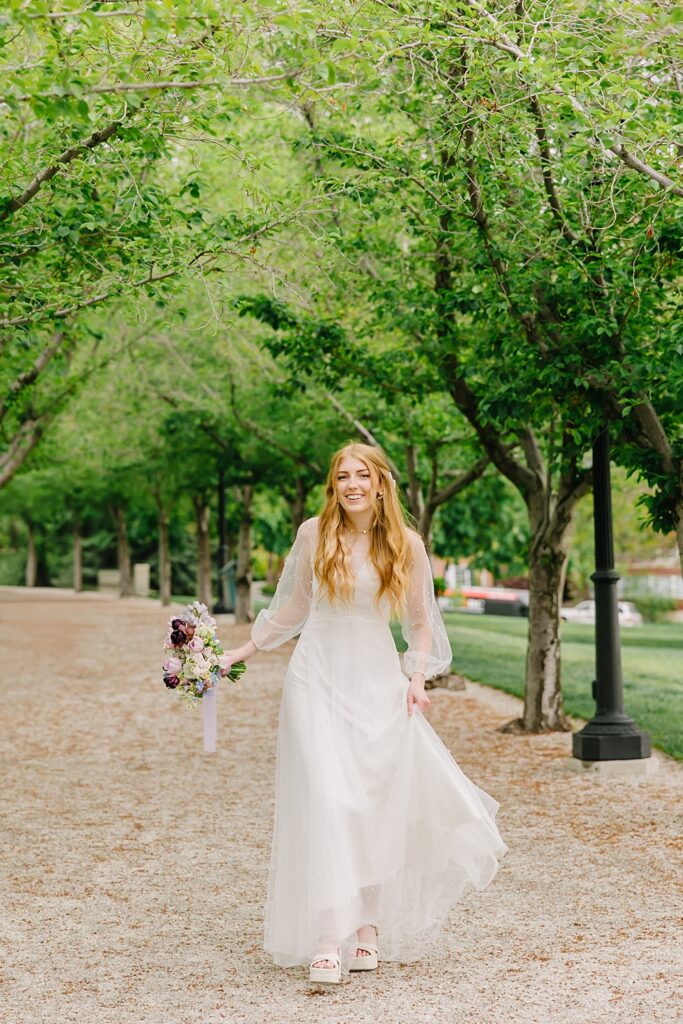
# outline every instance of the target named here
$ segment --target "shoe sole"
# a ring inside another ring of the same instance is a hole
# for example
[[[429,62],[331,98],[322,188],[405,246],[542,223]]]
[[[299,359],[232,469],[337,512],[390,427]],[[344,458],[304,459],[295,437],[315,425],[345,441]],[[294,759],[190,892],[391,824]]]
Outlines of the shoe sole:
[[[338,984],[341,980],[341,973],[339,969],[331,968],[310,968],[309,973],[309,983],[316,985],[323,984]]]
[[[360,957],[355,957],[352,961],[349,970],[352,971],[365,971],[378,969],[378,959],[376,955],[372,954],[371,955]]]

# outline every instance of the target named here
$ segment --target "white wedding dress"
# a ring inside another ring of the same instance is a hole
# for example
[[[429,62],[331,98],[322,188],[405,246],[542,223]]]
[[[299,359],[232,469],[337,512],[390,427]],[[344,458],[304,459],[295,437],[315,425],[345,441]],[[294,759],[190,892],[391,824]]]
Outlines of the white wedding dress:
[[[377,575],[369,559],[352,567],[357,579],[351,607],[321,597],[313,571],[318,526],[316,517],[301,525],[269,608],[259,612],[251,634],[258,649],[271,649],[301,633],[288,667],[281,699],[278,731],[274,829],[265,915],[264,948],[281,967],[308,964],[319,949],[320,936],[336,936],[342,947],[342,971],[347,971],[356,946],[355,929],[370,923],[378,925],[380,960],[415,961],[432,949],[449,910],[468,888],[483,889],[491,882],[507,849],[494,822],[500,804],[467,778],[419,709],[407,715],[408,674],[420,670],[429,678],[450,668],[451,649],[434,596],[429,560],[419,535],[409,531],[415,558],[403,631],[409,646],[401,665],[389,625],[388,601],[376,608]]]

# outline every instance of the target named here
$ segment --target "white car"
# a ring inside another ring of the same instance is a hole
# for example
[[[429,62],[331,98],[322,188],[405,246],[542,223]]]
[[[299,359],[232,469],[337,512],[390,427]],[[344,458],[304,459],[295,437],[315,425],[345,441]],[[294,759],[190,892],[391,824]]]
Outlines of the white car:
[[[561,616],[564,621],[588,624],[595,624],[595,600],[585,600],[572,607],[562,607]],[[618,601],[618,621],[621,626],[643,625],[643,617],[632,602]]]

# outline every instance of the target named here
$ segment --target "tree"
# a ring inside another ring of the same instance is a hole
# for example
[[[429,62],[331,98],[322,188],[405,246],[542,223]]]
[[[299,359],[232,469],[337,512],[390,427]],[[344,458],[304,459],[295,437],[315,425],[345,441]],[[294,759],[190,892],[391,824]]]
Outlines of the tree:
[[[350,292],[367,296],[362,314],[355,311],[355,346],[329,326],[326,359],[356,366],[355,374],[380,376],[396,388],[396,369],[403,364],[411,388],[433,375],[474,429],[487,456],[521,493],[529,513],[531,598],[524,729],[567,728],[560,698],[559,610],[575,505],[591,484],[584,455],[603,420],[626,412],[625,388],[642,407],[642,380],[649,379],[648,340],[662,313],[661,282],[672,269],[647,242],[649,220],[670,218],[670,196],[679,192],[670,148],[661,138],[662,111],[673,110],[677,74],[666,41],[671,19],[659,4],[643,5],[623,25],[613,4],[597,13],[590,7],[554,16],[519,5],[501,8],[503,23],[479,4],[466,3],[437,21],[431,10],[408,19],[392,8],[390,42],[376,72],[340,118],[328,109],[306,143],[336,169],[326,177],[341,213],[328,231],[331,252],[338,252],[339,320],[350,326],[340,306]],[[589,85],[581,63],[585,38],[600,38],[601,78]],[[651,63],[638,61],[636,36],[626,36],[636,23],[662,43]],[[363,341],[382,322],[386,342],[374,369],[361,356]],[[658,104],[650,104],[651,77],[656,68]],[[638,275],[638,319],[634,318],[633,273]],[[633,55],[627,78],[621,64],[624,48]],[[646,146],[652,153],[649,161],[633,154]],[[636,383],[625,384],[631,367],[637,366]],[[618,403],[613,402],[616,381],[623,389]],[[629,144],[613,141],[616,127]]]
[[[306,10],[293,20],[285,0],[227,9],[208,0],[168,4],[152,0],[144,5],[110,5],[106,10],[79,4],[56,9],[44,0],[28,5],[12,0],[0,26],[2,80],[0,134],[4,157],[0,173],[0,256],[5,270],[0,299],[0,427],[0,487],[13,476],[72,397],[80,379],[65,371],[75,353],[91,340],[86,312],[103,306],[144,304],[146,298],[162,299],[184,279],[228,272],[237,264],[257,265],[256,244],[296,215],[296,196],[279,205],[273,190],[262,195],[257,184],[258,148],[251,145],[249,112],[263,113],[263,104],[290,103],[293,95],[305,98],[329,87],[327,68],[315,51],[316,16]],[[235,168],[229,203],[216,202],[215,183],[219,179],[225,191],[225,175],[213,152]],[[281,21],[281,32],[269,30]]]

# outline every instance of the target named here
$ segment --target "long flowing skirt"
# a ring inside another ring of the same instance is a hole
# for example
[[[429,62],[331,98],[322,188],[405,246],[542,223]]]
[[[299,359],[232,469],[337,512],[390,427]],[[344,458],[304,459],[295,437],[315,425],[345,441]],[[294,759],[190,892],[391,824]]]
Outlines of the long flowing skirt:
[[[342,969],[346,972],[355,949],[357,927],[370,923],[378,925],[381,960],[418,960],[432,948],[448,912],[468,888],[483,890],[492,880],[507,849],[494,822],[500,804],[465,776],[431,725],[417,709],[409,717],[405,701],[408,685],[387,623],[357,617],[316,614],[307,622],[290,662],[282,693],[278,730],[274,828],[265,916],[264,948],[281,967],[308,963],[319,949],[320,936],[334,936],[342,946]]]

